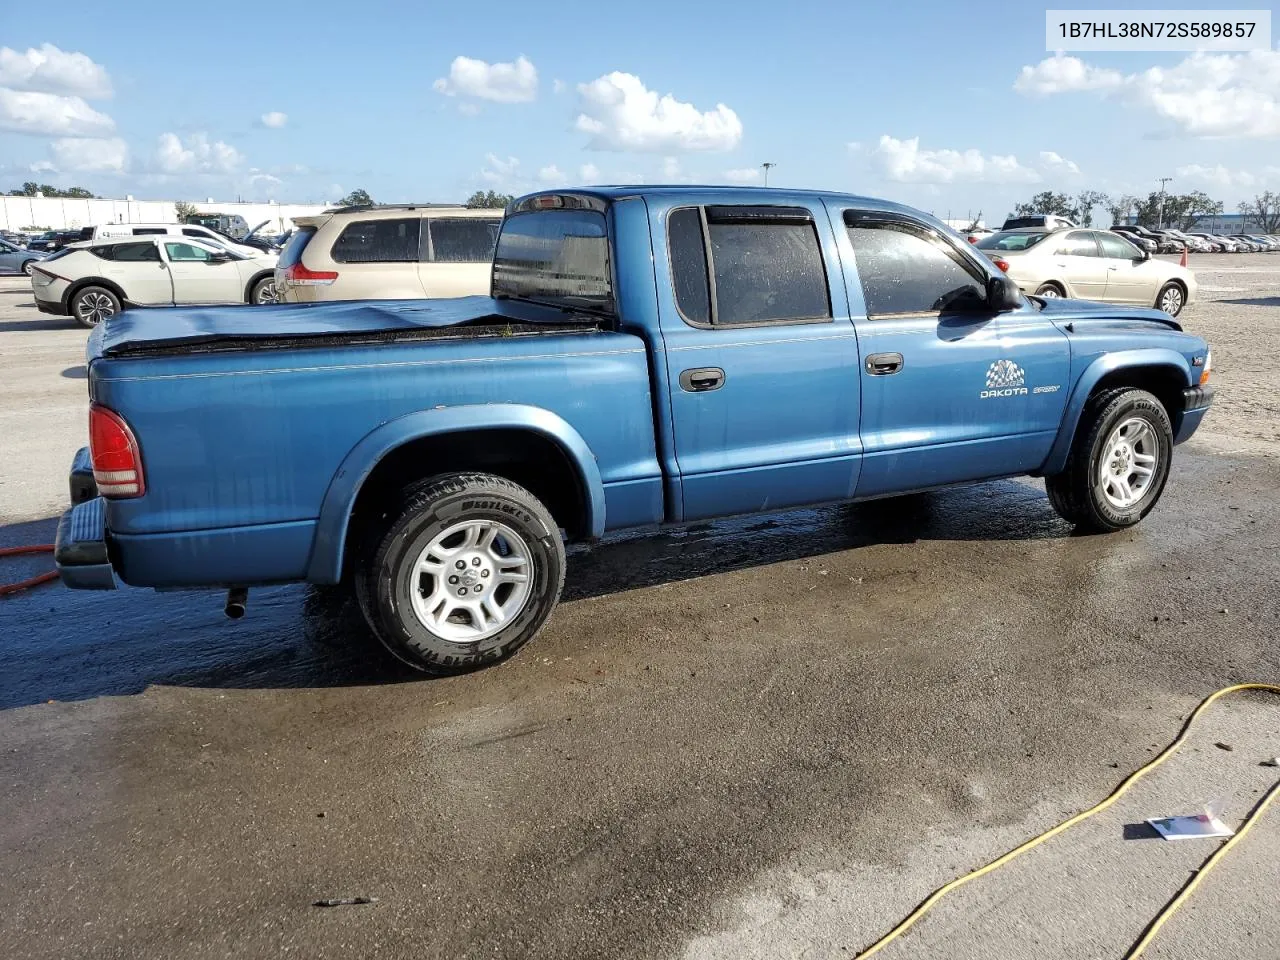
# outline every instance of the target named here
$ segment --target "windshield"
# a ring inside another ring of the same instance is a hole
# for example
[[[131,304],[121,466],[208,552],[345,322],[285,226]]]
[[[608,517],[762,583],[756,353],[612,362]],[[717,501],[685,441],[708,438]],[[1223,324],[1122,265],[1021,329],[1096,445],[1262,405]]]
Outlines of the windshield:
[[[570,308],[613,311],[613,298],[607,233],[604,213],[589,209],[550,209],[510,215],[504,222],[495,252],[492,282],[493,295],[561,305]]]
[[[974,245],[977,249],[1010,252],[1028,250],[1049,235],[1043,231],[1032,231],[1006,230],[985,237],[977,241]]]

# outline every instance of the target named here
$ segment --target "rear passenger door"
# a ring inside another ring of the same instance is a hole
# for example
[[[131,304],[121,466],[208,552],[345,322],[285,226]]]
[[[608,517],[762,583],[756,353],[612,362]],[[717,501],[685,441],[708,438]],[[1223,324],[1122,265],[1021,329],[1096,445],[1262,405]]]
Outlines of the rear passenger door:
[[[489,295],[493,256],[501,223],[501,216],[487,217],[433,217],[424,221],[419,269],[419,276],[426,295],[432,298]]]
[[[852,495],[858,474],[858,352],[834,244],[823,207],[806,206],[728,205],[684,206],[652,215],[653,237],[668,241],[670,284],[659,278],[661,322],[683,519],[689,520],[846,499]]]
[[[987,273],[974,257],[929,224],[897,212],[851,209],[832,204],[833,222],[843,221],[850,303],[863,360],[861,365],[863,461],[857,496],[874,496],[1023,473],[1035,469],[1046,458],[1060,422],[1070,355],[1065,336],[1030,303],[1010,313],[995,313],[986,303]]]
[[[426,295],[419,276],[418,264],[423,220],[416,215],[403,218],[356,220],[347,223],[331,247],[330,257],[338,266],[343,299],[420,299]]]

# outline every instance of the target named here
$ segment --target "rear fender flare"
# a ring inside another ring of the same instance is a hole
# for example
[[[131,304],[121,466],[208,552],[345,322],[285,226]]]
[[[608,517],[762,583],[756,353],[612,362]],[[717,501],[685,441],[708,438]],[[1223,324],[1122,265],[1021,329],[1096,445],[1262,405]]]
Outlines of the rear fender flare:
[[[1180,375],[1186,387],[1192,384],[1191,367],[1186,357],[1176,351],[1166,348],[1146,348],[1106,353],[1093,361],[1078,378],[1067,404],[1059,431],[1046,461],[1039,474],[1052,475],[1063,471],[1085,406],[1094,389],[1104,376],[1120,370],[1133,369],[1172,368]]]
[[[546,437],[559,445],[581,477],[588,527],[593,538],[603,536],[605,521],[605,501],[603,485],[597,462],[587,443],[571,424],[551,411],[534,406],[514,404],[484,404],[439,408],[411,413],[383,424],[365,436],[346,456],[330,484],[322,504],[306,580],[313,583],[336,583],[341,577],[348,521],[362,486],[379,462],[388,454],[408,442],[432,436],[492,429],[523,429]]]

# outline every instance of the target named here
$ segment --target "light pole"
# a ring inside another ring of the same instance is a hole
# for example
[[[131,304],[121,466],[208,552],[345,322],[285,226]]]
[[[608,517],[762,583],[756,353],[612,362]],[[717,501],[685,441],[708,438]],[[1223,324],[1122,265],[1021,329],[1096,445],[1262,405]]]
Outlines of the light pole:
[[[1161,185],[1158,213],[1158,229],[1163,229],[1163,202],[1165,194],[1165,185],[1174,178],[1164,177],[1162,178],[1157,178]]]
[[[777,164],[770,162],[765,162],[761,164],[764,172],[764,186],[767,187],[768,183],[769,170]]]

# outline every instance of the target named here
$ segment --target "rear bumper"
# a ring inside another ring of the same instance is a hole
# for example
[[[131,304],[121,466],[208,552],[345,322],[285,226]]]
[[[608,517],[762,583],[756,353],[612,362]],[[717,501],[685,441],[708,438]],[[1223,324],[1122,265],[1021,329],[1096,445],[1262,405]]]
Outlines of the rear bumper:
[[[55,563],[62,582],[72,589],[115,589],[117,585],[115,574],[110,562],[105,523],[104,501],[98,496],[74,506],[63,514],[58,526],[54,555]]]

